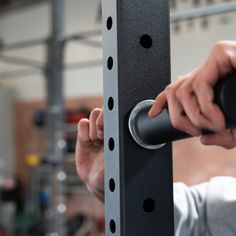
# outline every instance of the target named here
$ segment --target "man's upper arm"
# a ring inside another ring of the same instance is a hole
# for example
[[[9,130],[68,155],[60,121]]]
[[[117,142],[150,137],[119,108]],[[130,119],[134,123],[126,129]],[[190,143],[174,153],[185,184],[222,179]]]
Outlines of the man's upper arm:
[[[207,183],[189,187],[181,183],[174,184],[174,195],[175,217],[175,236],[203,236],[207,235],[218,236],[231,236],[236,235],[236,179],[229,177],[217,177],[212,179]]]
[[[205,226],[204,222],[205,216],[206,210],[205,212],[206,199],[207,183],[201,184],[196,186],[190,187],[187,186],[182,183],[175,183],[174,186],[174,198],[175,232],[175,236],[203,236],[205,231]]]

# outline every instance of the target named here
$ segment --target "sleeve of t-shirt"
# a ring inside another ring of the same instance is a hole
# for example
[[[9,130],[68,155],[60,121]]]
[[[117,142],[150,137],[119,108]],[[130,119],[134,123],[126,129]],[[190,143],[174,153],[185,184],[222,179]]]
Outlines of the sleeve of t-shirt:
[[[182,183],[174,183],[174,202],[175,224],[175,236],[208,236],[206,235],[215,236],[236,236],[236,179],[231,177],[215,177],[208,182],[189,187]]]

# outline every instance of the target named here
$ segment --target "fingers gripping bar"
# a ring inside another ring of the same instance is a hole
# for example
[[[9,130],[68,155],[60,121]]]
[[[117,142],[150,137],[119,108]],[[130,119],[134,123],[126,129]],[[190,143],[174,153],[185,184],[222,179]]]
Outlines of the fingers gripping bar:
[[[129,118],[129,128],[131,135],[136,142],[141,146],[148,149],[157,149],[161,147],[166,143],[174,141],[191,137],[190,135],[174,128],[171,123],[168,111],[168,109],[164,109],[163,112],[154,118],[149,118],[148,113],[155,100],[146,100],[137,104],[131,112]],[[224,77],[218,81],[214,88],[215,95],[214,102],[219,106],[223,113],[225,118],[227,128],[232,128],[236,127],[236,99],[234,99],[234,95],[236,92],[236,73]],[[213,131],[206,130],[202,130],[203,134],[209,134]]]

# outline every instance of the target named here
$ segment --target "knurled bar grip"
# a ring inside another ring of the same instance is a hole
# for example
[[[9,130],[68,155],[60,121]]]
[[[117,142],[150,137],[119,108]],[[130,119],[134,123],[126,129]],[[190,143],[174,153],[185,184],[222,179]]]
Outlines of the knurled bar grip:
[[[163,112],[154,118],[149,118],[148,113],[151,107],[154,102],[153,100],[146,100],[137,104],[132,111],[129,118],[129,129],[132,136],[137,143],[141,146],[148,149],[156,149],[162,147],[166,143],[174,141],[192,137],[186,133],[176,129],[172,126],[167,108],[163,110]],[[234,93],[236,93],[236,73],[233,73],[219,80],[214,88],[215,94],[214,102],[218,105],[224,114],[227,128],[231,128],[236,127],[236,106],[234,98]],[[204,129],[203,133],[211,133],[213,132]]]

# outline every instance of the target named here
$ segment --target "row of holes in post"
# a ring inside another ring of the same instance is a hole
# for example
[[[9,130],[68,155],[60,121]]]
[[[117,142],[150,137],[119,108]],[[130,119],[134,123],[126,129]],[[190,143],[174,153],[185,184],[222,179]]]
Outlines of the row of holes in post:
[[[113,25],[113,20],[111,16],[107,18],[106,27],[109,32],[112,29]],[[116,231],[116,223],[114,219],[111,219],[109,225],[111,233],[113,233],[113,235]],[[110,137],[108,142],[108,146],[110,151],[113,151],[115,147],[115,142],[113,138],[111,137]],[[113,97],[109,97],[108,102],[108,108],[111,112],[113,110],[114,106],[114,101]],[[108,70],[112,70],[113,68],[113,57],[109,56],[107,62],[107,66]],[[112,177],[109,181],[109,188],[111,192],[114,192],[115,190],[115,181]]]
[[[152,47],[152,39],[149,35],[145,34],[140,37],[140,44],[143,48],[148,49]],[[143,203],[143,208],[145,212],[151,212],[154,210],[155,206],[155,202],[153,199],[149,198],[147,198]],[[108,31],[112,30],[113,24],[113,20],[111,16],[107,18],[106,26]],[[113,57],[111,56],[109,56],[107,60],[107,66],[108,70],[112,70],[114,62],[113,61]],[[113,138],[111,137],[110,136],[108,145],[110,151],[113,151],[115,147],[115,142]],[[108,102],[108,108],[111,112],[113,110],[114,106],[114,101],[113,97],[109,97]],[[111,233],[115,233],[116,231],[116,224],[113,218],[110,221],[110,229]],[[109,181],[109,188],[111,192],[114,192],[115,190],[115,181],[112,177]]]

